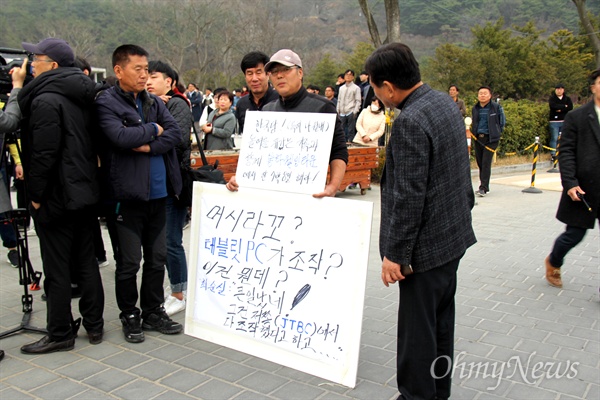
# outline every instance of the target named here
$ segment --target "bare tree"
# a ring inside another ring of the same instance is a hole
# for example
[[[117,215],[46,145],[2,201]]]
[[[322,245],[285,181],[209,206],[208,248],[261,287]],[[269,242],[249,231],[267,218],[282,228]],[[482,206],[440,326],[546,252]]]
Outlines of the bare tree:
[[[386,30],[387,36],[382,43],[378,28],[368,4],[367,0],[358,0],[359,4],[367,22],[367,24],[372,41],[375,47],[379,47],[382,44],[400,41],[400,15],[399,0],[384,0],[385,11],[386,15]]]
[[[83,22],[70,20],[54,20],[47,25],[46,34],[47,37],[58,37],[63,39],[69,43],[75,54],[84,58],[91,63],[97,61],[93,59],[97,43],[97,38]]]
[[[580,20],[586,32],[589,37],[595,57],[596,61],[596,67],[600,69],[600,37],[597,32],[594,31],[594,28],[589,18],[585,3],[586,3],[586,0],[572,0],[575,5],[576,5]]]

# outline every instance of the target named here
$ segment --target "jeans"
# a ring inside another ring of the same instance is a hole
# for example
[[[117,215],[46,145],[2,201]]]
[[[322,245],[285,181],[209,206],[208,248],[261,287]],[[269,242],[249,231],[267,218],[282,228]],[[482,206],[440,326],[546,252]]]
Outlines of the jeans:
[[[356,133],[356,127],[355,114],[352,113],[346,116],[340,116],[341,121],[343,130],[344,130],[346,143],[352,142]]]
[[[183,239],[183,227],[185,224],[187,212],[187,207],[180,207],[176,205],[173,197],[167,197],[166,209],[167,261],[166,266],[169,278],[171,289],[173,293],[178,293],[187,290],[187,267],[186,256],[182,241]]]
[[[163,287],[166,259],[166,202],[164,198],[148,201],[126,201],[119,203],[114,216],[114,227],[118,244],[115,278],[115,287],[117,304],[123,314],[139,313],[136,303],[138,299],[137,276],[143,256],[142,279],[139,294],[142,318],[158,310],[164,301],[164,291]]]
[[[551,265],[556,268],[560,268],[564,262],[564,258],[567,254],[572,249],[583,240],[587,230],[584,228],[576,227],[567,225],[566,229],[556,240],[550,255],[549,260]]]
[[[550,133],[549,147],[556,149],[556,148],[558,141],[558,137],[561,131],[562,131],[563,121],[550,121],[549,125],[550,125],[549,133]],[[553,156],[555,155],[555,151],[550,151]]]
[[[498,147],[499,142],[489,143],[489,135],[476,134],[477,143],[475,145],[475,154],[477,163],[479,170],[480,184],[479,189],[483,189],[486,193],[489,192],[489,183],[491,175],[491,166],[494,153],[486,149],[484,145],[494,150]]]

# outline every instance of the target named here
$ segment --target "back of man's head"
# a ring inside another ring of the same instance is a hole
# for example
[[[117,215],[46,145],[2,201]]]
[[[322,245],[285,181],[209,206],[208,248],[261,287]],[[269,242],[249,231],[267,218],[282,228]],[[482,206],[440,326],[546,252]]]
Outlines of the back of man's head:
[[[254,51],[246,54],[243,58],[240,65],[242,72],[245,73],[247,69],[252,68],[256,68],[259,64],[265,65],[270,61],[269,57],[265,53],[258,51]]]
[[[382,86],[383,82],[387,81],[391,83],[399,89],[407,90],[413,87],[421,81],[421,76],[418,63],[415,58],[411,50],[407,45],[400,43],[390,43],[379,48],[369,56],[366,62],[365,68],[370,77],[370,81],[378,87]]]
[[[112,55],[112,64],[113,68],[117,65],[125,65],[128,61],[130,56],[137,56],[148,57],[149,55],[147,51],[141,47],[137,45],[131,44],[124,44],[115,49]]]
[[[152,74],[156,72],[162,73],[165,78],[171,78],[172,85],[178,81],[177,77],[177,73],[166,63],[159,60],[154,60],[149,62],[148,69],[148,73]]]
[[[600,68],[594,71],[589,75],[588,79],[590,86],[594,85],[596,81],[600,76]]]
[[[87,71],[89,72],[85,75],[90,75],[92,70],[91,66],[88,61],[84,58],[80,56],[76,56],[78,57],[75,57],[74,66],[78,68],[84,72]]]

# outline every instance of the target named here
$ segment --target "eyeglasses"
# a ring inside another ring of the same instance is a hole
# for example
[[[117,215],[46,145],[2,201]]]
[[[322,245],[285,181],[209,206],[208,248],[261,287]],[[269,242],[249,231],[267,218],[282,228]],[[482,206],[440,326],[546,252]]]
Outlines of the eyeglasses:
[[[297,66],[290,67],[286,66],[282,66],[278,67],[275,67],[271,69],[268,73],[271,77],[271,75],[286,74],[293,69],[298,68]]]
[[[54,62],[54,60],[47,58],[49,59],[40,59],[39,57],[35,56],[33,58],[34,63],[35,62]]]

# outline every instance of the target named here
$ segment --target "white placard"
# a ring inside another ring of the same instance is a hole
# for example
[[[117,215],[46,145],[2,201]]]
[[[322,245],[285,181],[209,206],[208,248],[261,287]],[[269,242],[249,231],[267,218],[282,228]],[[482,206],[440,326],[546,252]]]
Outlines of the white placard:
[[[357,371],[372,217],[372,202],[330,198],[316,199],[311,196],[246,188],[234,193],[220,185],[195,182],[193,207],[185,333],[351,387],[355,387]]]
[[[246,111],[244,131],[236,173],[236,180],[240,186],[298,193],[312,194],[322,192],[325,186],[332,141],[336,118],[336,114],[284,112]]]

